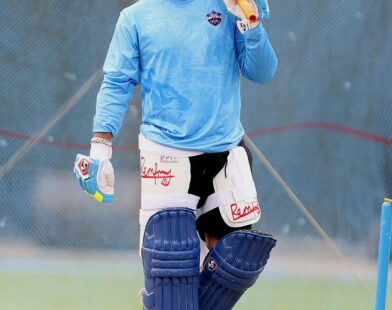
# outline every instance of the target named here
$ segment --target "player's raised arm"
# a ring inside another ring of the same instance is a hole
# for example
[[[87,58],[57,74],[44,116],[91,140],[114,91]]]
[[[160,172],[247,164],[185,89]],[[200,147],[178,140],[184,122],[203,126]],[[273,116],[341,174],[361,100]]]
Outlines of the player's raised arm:
[[[121,12],[106,59],[104,66],[104,79],[97,97],[96,112],[94,119],[94,136],[91,141],[91,145],[90,156],[78,154],[75,161],[74,170],[75,175],[80,185],[84,191],[95,199],[100,202],[112,202],[114,195],[114,171],[110,161],[112,156],[112,137],[117,135],[120,128],[129,103],[133,95],[133,87],[139,83],[139,52],[136,28],[127,14]]]
[[[257,21],[253,23],[246,19],[244,12],[241,9],[236,0],[223,0],[230,15],[236,19],[238,29],[236,29],[235,37],[236,51],[241,73],[248,79],[258,83],[266,83],[272,79],[276,71],[278,61],[274,51],[271,45],[267,34],[261,22],[264,19],[269,16],[269,9],[267,0],[250,0],[249,2],[257,15]]]
[[[272,79],[276,71],[277,65],[278,63],[277,58],[268,38],[267,33],[260,22],[255,28],[247,30],[242,34],[237,31],[236,36],[236,42],[237,56],[242,74],[248,79],[258,83],[267,83]]]

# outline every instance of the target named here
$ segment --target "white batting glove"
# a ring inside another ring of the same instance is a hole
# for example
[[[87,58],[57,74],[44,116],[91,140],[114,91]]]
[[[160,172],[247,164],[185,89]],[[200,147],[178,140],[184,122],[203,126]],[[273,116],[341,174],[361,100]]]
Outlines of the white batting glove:
[[[100,202],[111,202],[114,197],[114,187],[115,179],[113,166],[110,161],[112,154],[112,147],[108,145],[99,143],[91,143],[90,156],[78,154],[75,161],[74,172],[79,183],[83,190],[90,196]]]

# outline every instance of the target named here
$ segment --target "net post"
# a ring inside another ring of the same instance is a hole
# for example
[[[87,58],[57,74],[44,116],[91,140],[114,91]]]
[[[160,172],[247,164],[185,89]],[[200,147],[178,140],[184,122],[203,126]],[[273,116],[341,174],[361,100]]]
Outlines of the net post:
[[[388,271],[389,267],[390,247],[391,238],[392,218],[392,199],[385,198],[382,207],[380,229],[380,239],[379,246],[378,265],[377,286],[376,297],[375,310],[385,310],[386,306],[386,298],[388,282]]]

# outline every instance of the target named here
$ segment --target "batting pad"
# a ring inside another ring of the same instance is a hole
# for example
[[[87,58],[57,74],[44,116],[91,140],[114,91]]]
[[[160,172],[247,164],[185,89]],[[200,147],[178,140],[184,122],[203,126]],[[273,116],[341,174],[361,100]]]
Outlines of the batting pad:
[[[165,209],[154,214],[147,223],[143,239],[142,250],[142,256],[145,279],[145,288],[141,291],[143,307],[144,310],[198,310],[199,261],[200,259],[200,245],[196,230],[196,219],[193,211],[186,208],[177,208],[173,209]]]
[[[200,277],[199,294],[199,308],[205,310],[229,310],[234,306],[246,290],[254,284],[267,263],[272,249],[276,244],[276,240],[271,235],[250,231],[235,231],[222,238],[210,252],[205,259]]]

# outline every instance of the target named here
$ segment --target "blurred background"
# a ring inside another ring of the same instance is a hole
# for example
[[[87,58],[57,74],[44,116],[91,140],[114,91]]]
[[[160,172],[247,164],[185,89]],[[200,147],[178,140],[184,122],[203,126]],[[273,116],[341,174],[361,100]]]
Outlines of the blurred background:
[[[265,25],[279,60],[279,68],[273,81],[263,86],[242,80],[242,122],[250,136],[349,260],[360,277],[370,286],[370,290],[359,281],[348,267],[326,244],[274,179],[255,157],[254,173],[260,200],[263,206],[263,217],[258,229],[272,233],[280,240],[261,279],[238,304],[237,309],[369,309],[373,307],[378,243],[380,210],[383,198],[392,194],[392,2],[386,1],[347,0],[343,1],[297,0],[293,2],[270,1],[271,18]],[[141,110],[140,91],[138,87],[119,136],[115,141],[113,161],[116,172],[116,202],[110,205],[98,205],[81,191],[71,171],[76,153],[88,153],[97,91],[102,77],[100,73],[119,12],[134,1],[56,0],[17,1],[3,0],[0,10],[0,232],[0,309],[140,309],[138,291],[143,286],[141,264],[138,257],[139,162],[137,152],[137,139]]]

